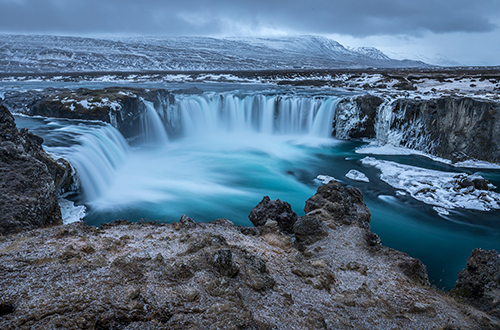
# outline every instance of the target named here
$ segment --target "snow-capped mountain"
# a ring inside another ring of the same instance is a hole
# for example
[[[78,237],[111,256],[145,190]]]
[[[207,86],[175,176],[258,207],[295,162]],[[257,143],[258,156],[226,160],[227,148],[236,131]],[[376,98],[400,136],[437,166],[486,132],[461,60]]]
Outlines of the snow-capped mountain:
[[[448,67],[462,66],[464,65],[441,54],[437,54],[429,56],[425,55],[405,52],[394,52],[386,51],[385,53],[393,59],[400,60],[407,59],[417,61],[421,61],[432,65]]]
[[[20,73],[33,72],[72,72],[95,71],[153,71],[168,70],[191,71],[206,71],[312,69],[356,68],[379,67],[419,67],[428,65],[422,61],[393,60],[375,48],[364,48],[348,49],[337,42],[327,38],[315,36],[283,37],[279,38],[220,38],[198,37],[127,37],[99,38],[65,37],[38,35],[0,35],[0,72]]]

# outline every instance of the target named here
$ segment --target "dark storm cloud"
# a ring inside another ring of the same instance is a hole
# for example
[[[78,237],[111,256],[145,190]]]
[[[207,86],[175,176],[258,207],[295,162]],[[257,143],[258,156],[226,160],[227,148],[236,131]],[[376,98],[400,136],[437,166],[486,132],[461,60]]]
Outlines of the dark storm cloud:
[[[418,1],[400,0],[276,0],[232,0],[214,1],[192,0],[169,1],[151,0],[0,0],[0,31],[7,32],[86,34],[102,33],[107,34],[190,35],[229,35],[240,34],[245,31],[252,34],[271,29],[296,33],[329,34],[343,34],[358,37],[374,35],[418,35],[425,32],[441,33],[454,32],[486,32],[494,30],[496,26],[492,19],[500,16],[500,0],[480,0],[476,1],[464,0],[422,0]]]

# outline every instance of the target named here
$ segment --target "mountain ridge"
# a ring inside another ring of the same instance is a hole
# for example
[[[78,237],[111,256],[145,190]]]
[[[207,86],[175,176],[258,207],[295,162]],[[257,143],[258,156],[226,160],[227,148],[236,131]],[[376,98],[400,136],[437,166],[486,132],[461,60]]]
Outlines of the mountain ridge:
[[[100,38],[36,35],[20,35],[2,34],[0,38],[0,71],[11,73],[73,72],[94,71],[134,71],[157,70],[201,71],[220,70],[274,70],[307,69],[368,68],[430,67],[430,65],[421,61],[392,59],[376,48],[366,47],[350,49],[331,39],[319,36],[275,37],[271,38],[244,37],[238,38],[184,37],[118,37]]]

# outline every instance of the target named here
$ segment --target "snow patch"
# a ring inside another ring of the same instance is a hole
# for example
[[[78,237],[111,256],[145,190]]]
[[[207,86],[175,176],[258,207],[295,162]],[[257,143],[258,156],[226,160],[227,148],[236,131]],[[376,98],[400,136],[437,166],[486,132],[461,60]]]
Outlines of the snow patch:
[[[381,180],[395,188],[403,190],[407,192],[414,198],[427,204],[433,205],[447,209],[461,208],[486,211],[493,209],[500,209],[500,194],[492,191],[475,189],[474,186],[462,187],[459,182],[467,180],[471,181],[477,178],[483,178],[477,175],[470,176],[464,173],[454,173],[431,170],[412,166],[399,164],[391,161],[378,160],[372,157],[367,157],[361,160],[362,164],[377,167],[381,172]]]
[[[451,165],[458,168],[466,168],[489,169],[500,169],[500,164],[492,163],[484,161],[474,160],[470,160],[459,162],[454,163],[450,160],[439,157],[420,151],[411,149],[404,147],[395,146],[390,144],[380,145],[379,146],[376,142],[372,142],[365,146],[358,148],[355,152],[358,154],[385,155],[391,156],[400,155],[406,156],[407,155],[416,155],[425,157],[430,159],[434,161],[446,164]]]

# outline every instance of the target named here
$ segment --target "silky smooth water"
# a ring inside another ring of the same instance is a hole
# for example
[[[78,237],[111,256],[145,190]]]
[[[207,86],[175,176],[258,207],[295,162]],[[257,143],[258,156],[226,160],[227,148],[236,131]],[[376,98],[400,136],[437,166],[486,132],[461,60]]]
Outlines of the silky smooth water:
[[[78,204],[85,204],[87,208],[86,223],[97,225],[117,219],[134,221],[147,220],[173,222],[185,214],[198,221],[209,221],[222,217],[230,219],[236,224],[251,225],[247,217],[251,209],[266,195],[289,202],[300,216],[306,199],[310,197],[321,183],[315,179],[320,173],[333,176],[343,183],[360,188],[372,213],[372,230],[382,238],[383,244],[408,253],[424,262],[427,266],[431,280],[439,287],[451,288],[456,278],[456,273],[465,266],[465,261],[474,247],[500,250],[500,212],[452,210],[449,216],[439,216],[430,206],[406,196],[396,196],[396,190],[379,179],[380,172],[376,168],[362,165],[360,159],[366,156],[354,153],[364,142],[340,141],[329,137],[336,97],[291,97],[271,95],[224,95],[210,96],[185,96],[175,109],[163,109],[171,114],[170,126],[180,128],[183,134],[169,137],[158,125],[158,118],[165,114],[151,113],[151,103],[143,125],[144,134],[150,134],[142,145],[129,146],[117,130],[106,124],[71,120],[16,117],[18,127],[27,127],[45,139],[45,146],[48,151],[68,158],[78,170],[82,179],[83,192],[71,198]],[[374,157],[435,170],[472,173],[478,172],[500,187],[500,170],[459,169],[421,156],[378,156]],[[351,168],[366,173],[371,182],[367,183],[350,180],[344,176]],[[276,113],[275,97],[280,97],[282,109]],[[221,109],[229,110],[221,115]]]

